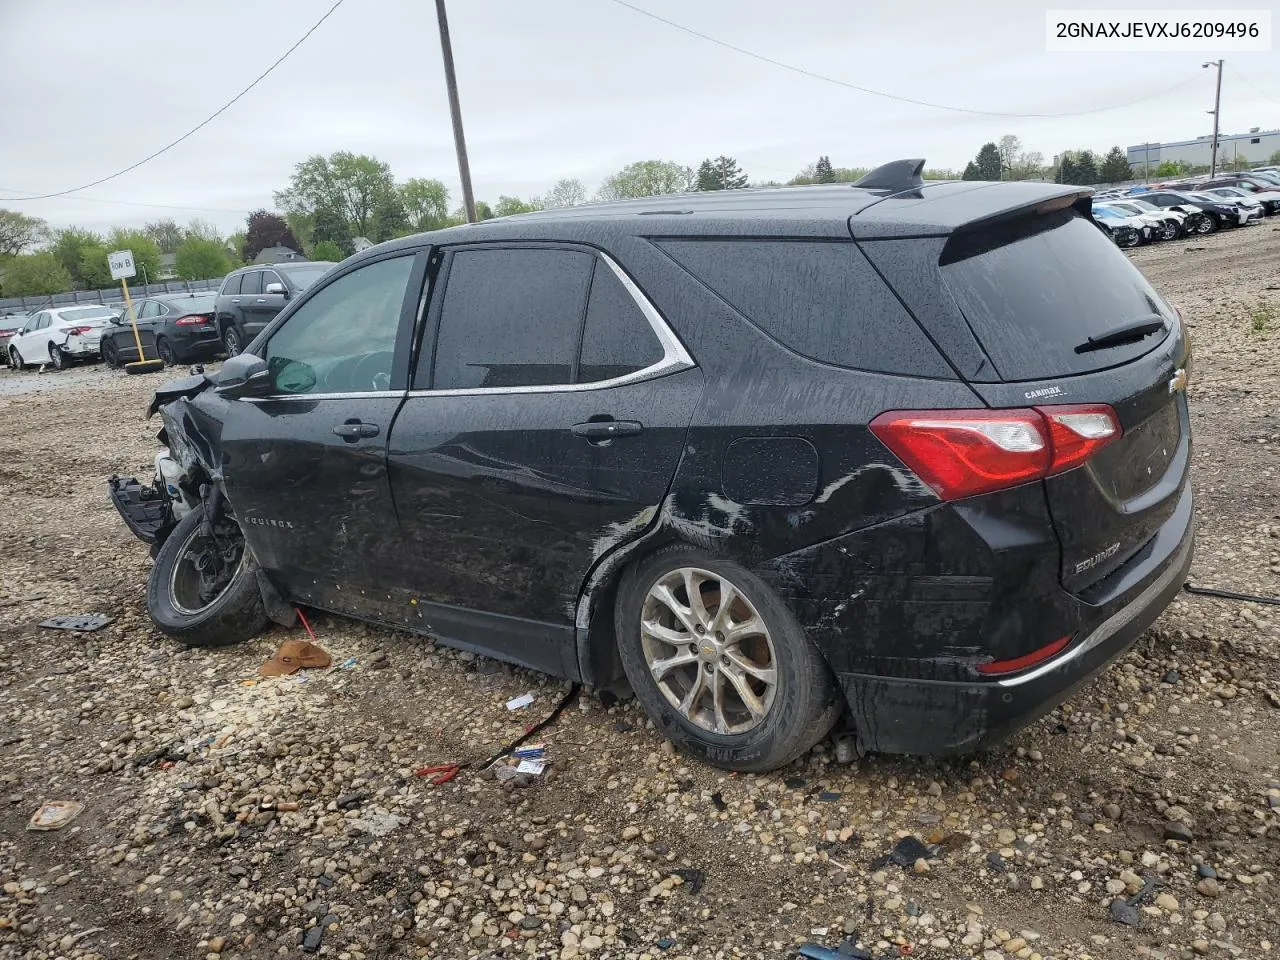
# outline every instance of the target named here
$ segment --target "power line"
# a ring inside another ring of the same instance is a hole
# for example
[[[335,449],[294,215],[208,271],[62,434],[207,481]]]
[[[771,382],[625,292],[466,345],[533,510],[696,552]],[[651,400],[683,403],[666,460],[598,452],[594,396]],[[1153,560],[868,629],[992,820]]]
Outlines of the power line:
[[[890,100],[947,111],[985,116],[1021,119],[1050,119],[1083,116],[1132,106],[1160,97],[1197,79],[1199,75],[1194,75],[1167,88],[1145,97],[1106,107],[1081,111],[1057,113],[1017,113],[974,109],[922,100],[881,91],[822,74],[781,61],[716,38],[660,16],[624,0],[613,0],[613,2],[632,11],[698,38],[760,61],[801,75]]]
[[[116,172],[83,185],[47,194],[22,197],[4,198],[11,201],[24,201],[48,199],[63,196],[96,186],[124,175],[157,158],[182,142],[204,127],[232,106],[275,70],[281,64],[329,18],[345,0],[336,0],[326,13],[289,48],[261,74],[220,108],[181,136],[142,159]]]
[[[1230,69],[1230,72],[1246,83],[1256,94],[1280,106],[1280,101],[1265,92],[1260,88],[1254,85],[1253,81],[1245,74],[1233,65]]]
[[[196,206],[161,204],[122,200],[112,200],[79,195],[72,197],[56,197],[55,199],[82,201],[114,205],[125,205],[161,209],[214,213],[227,213],[242,214],[248,212],[248,208],[236,210],[228,208],[208,208]],[[24,198],[12,198],[0,196],[0,202],[18,201]],[[6,188],[0,187],[0,191],[5,193],[20,192],[13,188]]]

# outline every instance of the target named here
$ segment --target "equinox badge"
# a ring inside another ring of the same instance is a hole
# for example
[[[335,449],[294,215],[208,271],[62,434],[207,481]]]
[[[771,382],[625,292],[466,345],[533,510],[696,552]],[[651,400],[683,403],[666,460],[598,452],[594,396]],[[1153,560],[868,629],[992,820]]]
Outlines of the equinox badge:
[[[1168,391],[1171,395],[1178,392],[1182,392],[1186,390],[1188,382],[1188,375],[1185,368],[1178,368],[1172,377],[1168,382]]]

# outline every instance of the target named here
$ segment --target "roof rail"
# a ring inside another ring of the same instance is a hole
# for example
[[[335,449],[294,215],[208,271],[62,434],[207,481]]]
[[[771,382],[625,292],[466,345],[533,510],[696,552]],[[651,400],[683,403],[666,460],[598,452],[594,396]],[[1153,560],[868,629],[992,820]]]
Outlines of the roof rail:
[[[874,169],[855,182],[854,186],[859,188],[899,192],[923,187],[922,173],[925,163],[925,158],[893,160]]]

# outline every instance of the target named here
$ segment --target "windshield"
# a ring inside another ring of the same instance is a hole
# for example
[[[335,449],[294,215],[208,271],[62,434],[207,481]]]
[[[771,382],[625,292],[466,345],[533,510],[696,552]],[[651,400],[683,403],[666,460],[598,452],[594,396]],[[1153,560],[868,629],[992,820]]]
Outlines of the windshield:
[[[288,278],[298,290],[304,290],[325,274],[333,264],[317,262],[303,265],[291,265],[286,268],[277,266]]]
[[[59,321],[77,321],[111,317],[116,315],[115,311],[105,307],[99,306],[65,310],[59,312]]]
[[[1150,202],[1139,200],[1127,200],[1128,206],[1147,212],[1157,212],[1161,209]]]

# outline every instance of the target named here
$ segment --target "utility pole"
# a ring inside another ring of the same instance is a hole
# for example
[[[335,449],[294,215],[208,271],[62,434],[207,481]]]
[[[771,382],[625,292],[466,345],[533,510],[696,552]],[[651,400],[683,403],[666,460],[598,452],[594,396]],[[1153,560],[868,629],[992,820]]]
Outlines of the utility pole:
[[[1213,66],[1217,69],[1215,100],[1215,107],[1211,112],[1214,118],[1213,135],[1211,150],[1211,169],[1210,176],[1216,176],[1216,171],[1219,140],[1219,128],[1222,70],[1224,59],[1202,63],[1202,68]]]
[[[473,223],[477,221],[477,214],[471,179],[460,110],[460,106],[447,17],[444,0],[435,0],[437,12],[445,75],[462,190],[467,221]]]

